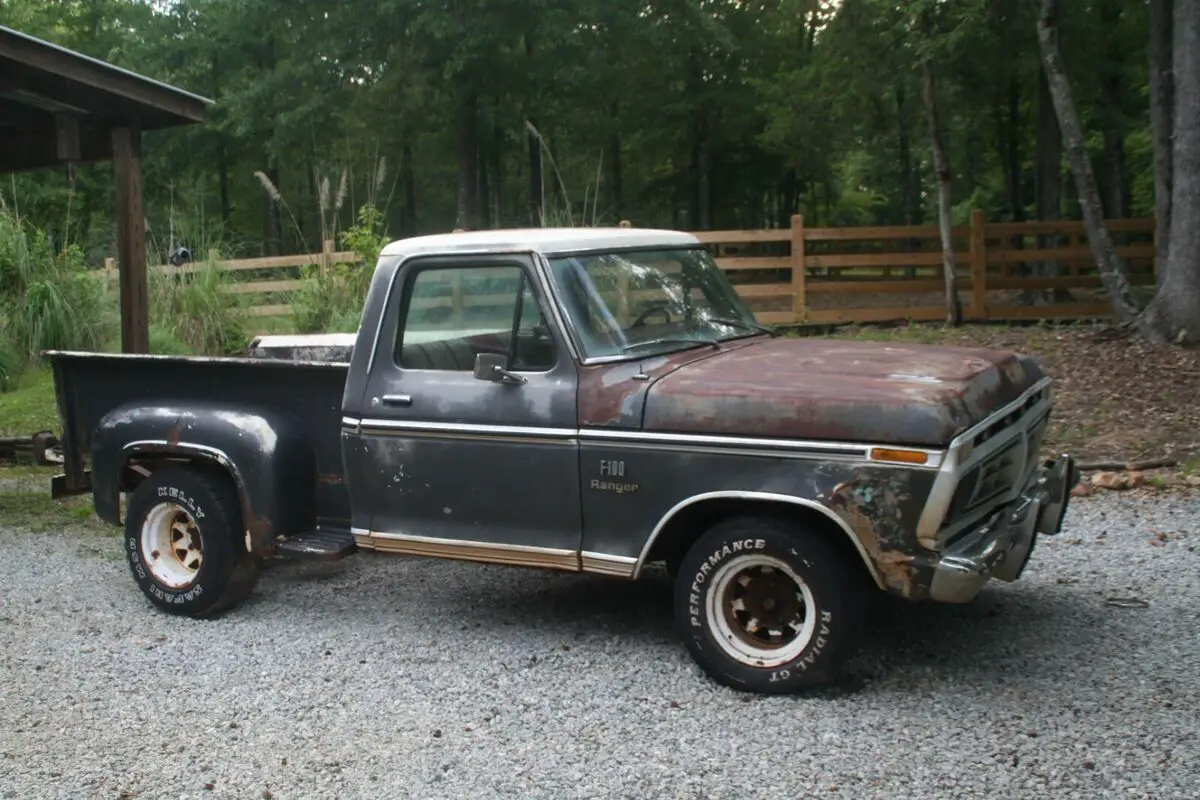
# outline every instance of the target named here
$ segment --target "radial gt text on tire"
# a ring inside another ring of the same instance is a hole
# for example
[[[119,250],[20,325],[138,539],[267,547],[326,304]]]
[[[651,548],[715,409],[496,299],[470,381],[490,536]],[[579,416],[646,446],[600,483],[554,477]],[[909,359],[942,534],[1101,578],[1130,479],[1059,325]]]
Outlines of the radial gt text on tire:
[[[866,594],[857,565],[823,539],[821,531],[809,531],[785,521],[769,517],[737,517],[716,524],[696,541],[681,562],[675,582],[675,617],[690,653],[710,678],[729,687],[758,693],[787,693],[832,682],[838,677],[857,639],[864,620]]]
[[[129,502],[125,523],[125,552],[136,582],[149,600],[159,608],[175,614],[198,617],[214,614],[238,603],[250,593],[258,578],[259,560],[243,548],[243,527],[237,492],[230,476],[218,468],[198,464],[155,472],[137,487]]]

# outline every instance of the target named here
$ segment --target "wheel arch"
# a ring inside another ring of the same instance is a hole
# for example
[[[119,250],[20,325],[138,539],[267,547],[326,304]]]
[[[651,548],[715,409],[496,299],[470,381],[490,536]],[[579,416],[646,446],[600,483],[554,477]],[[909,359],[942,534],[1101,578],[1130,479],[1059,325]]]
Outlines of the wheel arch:
[[[230,409],[191,404],[170,407],[127,407],[111,411],[98,425],[92,441],[93,497],[98,516],[113,524],[121,524],[120,494],[134,489],[150,474],[166,467],[201,464],[222,470],[234,484],[241,513],[247,551],[262,555],[271,554],[277,534],[289,535],[311,529],[315,524],[314,493],[302,490],[316,484],[315,454],[297,420],[271,409]]]
[[[791,521],[806,522],[845,553],[855,553],[864,570],[877,587],[883,588],[884,584],[874,562],[858,537],[846,522],[831,509],[813,500],[783,494],[748,491],[715,491],[691,496],[679,502],[663,515],[644,544],[631,576],[636,579],[647,562],[678,555],[706,529],[720,521],[739,514],[756,513],[783,517]],[[698,530],[698,522],[704,527]]]

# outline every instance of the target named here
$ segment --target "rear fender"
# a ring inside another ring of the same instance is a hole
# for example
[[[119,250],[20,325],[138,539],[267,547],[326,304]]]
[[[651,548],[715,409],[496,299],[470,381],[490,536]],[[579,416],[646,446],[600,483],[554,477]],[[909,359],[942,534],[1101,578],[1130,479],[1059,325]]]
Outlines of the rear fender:
[[[314,491],[317,471],[315,453],[301,425],[293,416],[274,410],[210,405],[199,403],[154,405],[132,404],[115,408],[100,421],[92,437],[92,486],[96,515],[115,525],[121,524],[119,494],[128,488],[127,469],[132,462],[171,459],[208,462],[227,470],[237,486],[245,529],[245,546],[249,551],[267,555],[273,551],[275,536],[296,534],[315,528]]]

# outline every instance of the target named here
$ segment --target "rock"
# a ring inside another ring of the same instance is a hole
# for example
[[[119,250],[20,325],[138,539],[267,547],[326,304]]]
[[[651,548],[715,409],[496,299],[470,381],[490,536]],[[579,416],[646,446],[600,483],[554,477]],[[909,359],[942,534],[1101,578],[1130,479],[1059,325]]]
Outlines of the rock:
[[[1189,475],[1183,478],[1187,485],[1191,487],[1200,487],[1200,475]]]
[[[1097,488],[1113,490],[1122,490],[1130,488],[1131,482],[1129,475],[1124,473],[1110,472],[1101,472],[1092,477],[1092,485]]]
[[[1143,486],[1146,482],[1144,474],[1141,472],[1131,472],[1127,474],[1128,485],[1132,488]]]
[[[1072,497],[1088,497],[1095,493],[1091,484],[1085,481],[1082,481],[1074,487],[1073,487],[1070,493]]]

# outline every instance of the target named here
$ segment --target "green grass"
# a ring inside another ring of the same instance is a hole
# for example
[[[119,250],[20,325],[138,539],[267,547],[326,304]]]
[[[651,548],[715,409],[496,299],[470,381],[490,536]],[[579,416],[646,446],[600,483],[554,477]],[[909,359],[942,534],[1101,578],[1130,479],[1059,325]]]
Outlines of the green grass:
[[[26,373],[21,377],[17,389],[11,392],[0,394],[0,436],[28,436],[41,431],[49,430],[57,436],[61,434],[56,405],[52,374],[48,369],[37,369]]]
[[[99,520],[95,515],[90,495],[77,496],[54,501],[50,495],[50,479],[56,470],[28,465],[0,467],[0,520],[5,527],[22,529],[32,533],[55,533],[67,529],[77,530],[82,529],[93,534],[116,536],[120,530]]]

